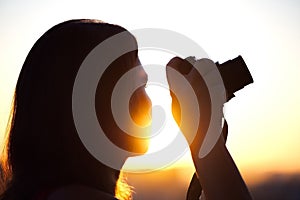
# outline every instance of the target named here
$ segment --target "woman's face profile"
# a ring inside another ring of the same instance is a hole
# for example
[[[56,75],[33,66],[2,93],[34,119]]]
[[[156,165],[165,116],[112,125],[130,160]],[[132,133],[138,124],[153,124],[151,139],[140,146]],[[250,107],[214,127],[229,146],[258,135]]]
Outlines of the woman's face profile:
[[[129,53],[116,60],[103,75],[101,78],[102,83],[98,86],[98,90],[96,98],[97,105],[96,105],[98,112],[98,120],[107,137],[116,145],[124,150],[136,153],[145,153],[148,149],[152,118],[151,120],[151,113],[152,103],[145,90],[148,79],[148,77],[144,69],[141,64],[137,55]],[[113,95],[118,93],[116,99]],[[101,90],[101,85],[104,87]]]
[[[132,81],[142,82],[143,84],[142,86],[138,87],[138,89],[134,91],[134,92],[131,97],[129,103],[129,109],[131,116],[131,117],[136,124],[143,127],[148,126],[151,122],[151,112],[152,104],[150,99],[148,95],[145,90],[148,79],[148,76],[143,68],[138,58],[137,61],[137,72],[135,77],[132,78],[137,79]]]
[[[139,153],[144,153],[147,151],[149,143],[149,139],[150,135],[152,118],[152,103],[146,91],[146,85],[148,80],[148,76],[141,64],[138,58],[137,61],[137,65],[136,63],[137,72],[135,77],[133,77],[134,81],[141,82],[144,84],[143,85],[137,88],[131,96],[130,98],[129,105],[129,110],[132,120],[136,125],[140,127],[143,127],[148,131],[136,133],[129,133],[141,138],[141,140],[137,140],[136,144],[132,144],[138,146],[144,146],[144,149]]]

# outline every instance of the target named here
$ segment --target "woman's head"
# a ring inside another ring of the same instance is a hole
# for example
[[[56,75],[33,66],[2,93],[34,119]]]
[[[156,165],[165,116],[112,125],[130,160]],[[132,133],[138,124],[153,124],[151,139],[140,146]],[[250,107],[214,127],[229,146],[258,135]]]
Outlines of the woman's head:
[[[116,34],[127,31],[119,26],[108,24],[93,20],[73,20],[56,25],[44,34],[35,44],[29,53],[22,68],[16,87],[11,126],[7,143],[7,151],[9,167],[12,172],[12,185],[21,186],[13,188],[29,195],[44,187],[53,187],[73,183],[85,184],[96,186],[107,192],[114,190],[114,182],[118,176],[119,172],[101,163],[88,153],[77,134],[72,115],[72,97],[73,85],[80,65],[93,48],[106,39]],[[147,149],[145,141],[125,136],[115,124],[111,116],[110,105],[110,101],[112,90],[117,80],[125,73],[139,63],[137,50],[126,53],[115,60],[105,71],[99,82],[95,98],[95,107],[100,124],[111,141],[121,147],[127,148],[133,146],[140,147],[128,149],[141,153]],[[134,116],[141,115],[141,110],[147,116],[151,105],[143,87],[139,88],[133,95],[131,99],[131,110]],[[111,51],[118,47],[111,47]],[[146,73],[141,69],[141,74]]]

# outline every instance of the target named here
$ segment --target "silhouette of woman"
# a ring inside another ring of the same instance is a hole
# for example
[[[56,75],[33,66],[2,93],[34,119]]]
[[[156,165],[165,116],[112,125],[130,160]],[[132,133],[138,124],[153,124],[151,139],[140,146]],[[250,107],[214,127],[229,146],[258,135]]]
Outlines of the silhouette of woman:
[[[12,199],[16,200],[23,199],[38,200],[47,199],[50,194],[62,188],[70,188],[60,191],[64,197],[71,195],[68,199],[114,199],[115,196],[121,199],[130,199],[130,193],[126,192],[115,194],[117,181],[119,177],[120,171],[109,167],[101,163],[89,153],[81,142],[75,127],[72,114],[72,92],[76,75],[84,59],[94,47],[109,37],[122,32],[126,32],[135,40],[133,36],[122,27],[95,20],[72,20],[57,25],[46,32],[33,46],[26,59],[19,76],[15,92],[9,133],[6,146],[5,158],[2,162],[2,176],[4,191],[1,199]],[[110,97],[115,84],[122,75],[132,68],[140,64],[136,50],[124,54],[111,63],[102,76],[97,88],[95,99],[95,105],[98,119],[108,138],[118,146],[136,153],[145,153],[148,147],[147,140],[137,139],[121,132],[113,122],[110,107]],[[141,118],[148,119],[151,106],[151,102],[142,86],[135,91],[130,100],[130,113],[137,123],[146,123]],[[140,66],[140,71],[136,78],[145,78],[146,74]],[[112,53],[117,46],[111,48]],[[70,195],[69,189],[73,191]]]
[[[122,27],[95,20],[72,20],[57,25],[46,32],[35,44],[30,51],[24,63],[16,86],[9,130],[7,135],[5,152],[2,157],[1,175],[3,191],[1,196],[1,200],[90,199],[131,199],[130,192],[120,190],[117,183],[120,178],[120,170],[108,166],[96,159],[85,147],[82,143],[75,127],[72,110],[72,92],[77,73],[86,56],[99,44],[108,38],[119,33],[126,33],[133,40],[121,42],[137,46],[134,37]],[[147,82],[147,76],[140,64],[136,49],[120,56],[109,65],[102,75],[96,89],[95,98],[95,109],[98,120],[106,136],[117,146],[134,153],[140,154],[145,153],[148,147],[148,140],[126,134],[119,128],[114,120],[111,108],[111,98],[113,90],[118,80],[127,72],[137,66],[139,70],[132,79],[138,79]],[[221,137],[216,146],[207,157],[198,161],[197,154],[201,142],[204,136],[201,129],[196,137],[197,141],[190,146],[199,179],[207,199],[251,199],[247,189],[238,171],[225,146],[224,142]],[[130,99],[129,104],[130,115],[136,123],[142,126],[150,123],[151,102],[146,94],[144,85],[135,90]],[[200,95],[208,95],[201,85],[201,81],[197,81],[197,73],[190,72],[187,78]],[[168,65],[179,71],[186,65],[182,59],[174,58]],[[120,46],[116,45],[110,48],[103,57],[114,53]],[[173,112],[178,103],[173,94]],[[200,100],[199,104],[207,104]],[[126,158],[120,161],[125,162]]]

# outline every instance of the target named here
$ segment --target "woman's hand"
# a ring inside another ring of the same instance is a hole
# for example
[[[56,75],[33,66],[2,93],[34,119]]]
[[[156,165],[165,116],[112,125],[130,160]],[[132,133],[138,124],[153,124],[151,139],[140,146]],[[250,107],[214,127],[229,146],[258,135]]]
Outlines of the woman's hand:
[[[172,110],[173,116],[186,138],[190,145],[192,155],[194,157],[198,156],[202,144],[208,130],[210,121],[211,121],[212,111],[211,107],[212,103],[209,92],[209,90],[203,78],[199,72],[189,61],[176,57],[175,56],[167,65],[167,77],[170,89],[170,93],[172,98]],[[205,70],[213,68],[214,63],[208,59],[202,59],[197,62],[197,66],[201,66]],[[218,120],[221,124],[222,117]]]
[[[222,115],[215,115],[215,113],[222,113],[222,107],[225,93],[222,89],[213,94],[206,84],[207,81],[212,81],[213,77],[209,77],[210,79],[204,81],[203,77],[193,65],[186,60],[176,57],[167,64],[167,77],[170,89],[172,100],[172,111],[174,118],[179,126],[190,145],[190,149],[198,177],[206,198],[206,200],[216,200],[220,199],[227,200],[237,199],[244,200],[250,200],[251,196],[237,168],[226,147],[222,135],[218,135],[222,130],[214,129],[217,133],[217,141],[204,157],[201,157],[199,152],[204,144],[207,134],[214,134],[214,131],[209,131],[211,119],[215,119],[217,126],[222,120]],[[210,59],[201,59],[197,64],[205,71],[209,71],[214,64]],[[223,134],[227,135],[227,122],[224,123]],[[219,104],[216,110],[214,104],[216,100]],[[191,128],[196,124],[197,126],[196,130]],[[188,83],[192,88],[192,92],[188,86]]]

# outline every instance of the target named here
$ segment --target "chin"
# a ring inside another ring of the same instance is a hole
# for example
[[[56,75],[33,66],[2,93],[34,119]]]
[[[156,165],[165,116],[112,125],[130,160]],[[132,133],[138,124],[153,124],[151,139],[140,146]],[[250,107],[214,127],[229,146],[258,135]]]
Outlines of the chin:
[[[148,151],[150,142],[151,134],[151,126],[149,126],[149,124],[146,126],[144,127],[150,127],[145,129],[147,130],[148,129],[147,133],[143,133],[137,134],[137,139],[135,142],[134,146],[136,147],[135,150],[136,153],[140,154],[144,154]],[[139,138],[138,136],[139,134],[140,136]]]

